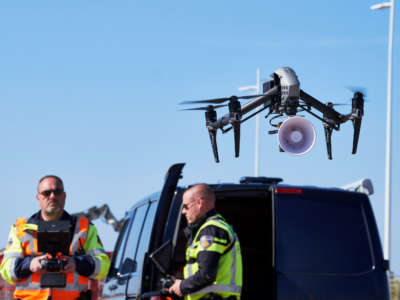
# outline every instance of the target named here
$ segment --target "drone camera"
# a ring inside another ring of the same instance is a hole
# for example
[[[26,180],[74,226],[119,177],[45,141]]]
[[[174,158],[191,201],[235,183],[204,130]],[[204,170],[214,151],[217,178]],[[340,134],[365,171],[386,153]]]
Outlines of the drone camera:
[[[263,93],[265,93],[269,90],[275,86],[275,84],[274,80],[271,80],[264,82],[262,86],[263,86]]]

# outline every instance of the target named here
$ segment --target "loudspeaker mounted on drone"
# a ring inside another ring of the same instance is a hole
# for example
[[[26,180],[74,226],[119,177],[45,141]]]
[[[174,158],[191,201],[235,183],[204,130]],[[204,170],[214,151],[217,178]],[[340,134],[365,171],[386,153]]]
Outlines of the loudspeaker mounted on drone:
[[[281,124],[278,131],[278,139],[279,145],[282,150],[290,154],[297,155],[301,155],[305,154],[310,151],[313,147],[315,143],[316,139],[316,134],[314,128],[311,123],[304,118],[298,116],[290,117]]]

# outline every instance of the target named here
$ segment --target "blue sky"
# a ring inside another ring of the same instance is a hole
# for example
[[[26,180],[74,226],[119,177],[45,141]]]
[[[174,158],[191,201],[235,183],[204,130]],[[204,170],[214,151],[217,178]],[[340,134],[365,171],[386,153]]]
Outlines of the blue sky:
[[[261,77],[264,81],[279,67],[288,66],[294,69],[304,90],[322,101],[349,102],[352,95],[347,86],[364,87],[368,93],[357,155],[351,155],[352,125],[346,122],[333,136],[333,161],[327,159],[321,123],[309,117],[317,132],[316,145],[307,155],[295,157],[278,151],[277,137],[266,134],[270,128],[267,122],[261,123],[260,160],[260,175],[282,177],[286,183],[325,186],[340,186],[364,178],[370,178],[376,188],[371,200],[383,241],[387,62],[389,10],[372,11],[368,8],[376,1],[208,1],[9,1],[0,3],[0,178],[4,207],[0,212],[0,244],[5,245],[10,226],[18,217],[31,215],[38,208],[35,196],[37,180],[45,174],[57,174],[63,178],[68,195],[66,209],[73,213],[107,203],[119,219],[135,201],[161,188],[166,170],[173,163],[186,162],[182,184],[197,182],[238,182],[240,177],[254,174],[254,119],[242,125],[241,156],[234,159],[232,134],[219,135],[220,164],[214,163],[202,112],[178,112],[180,101],[244,94],[236,90],[241,86],[255,84],[257,67],[261,69]],[[392,271],[400,273],[400,239],[397,231],[400,221],[397,217],[400,207],[396,197],[399,193],[399,160],[396,154],[399,148],[399,90],[397,76],[399,68],[399,9],[397,5],[396,10],[393,75],[392,209]],[[96,221],[107,249],[111,250],[116,237],[111,228]],[[351,108],[344,106],[337,109],[344,113]]]

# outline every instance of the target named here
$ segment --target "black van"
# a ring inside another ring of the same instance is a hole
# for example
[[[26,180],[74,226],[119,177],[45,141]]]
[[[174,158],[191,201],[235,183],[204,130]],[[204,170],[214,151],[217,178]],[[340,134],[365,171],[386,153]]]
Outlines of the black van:
[[[389,300],[388,262],[384,261],[377,227],[367,194],[335,188],[322,188],[303,186],[282,185],[279,178],[251,177],[242,179],[239,184],[211,184],[217,199],[216,203],[217,209],[234,228],[241,242],[243,261],[243,300],[262,299],[287,300],[299,299],[356,300]],[[164,186],[161,192],[153,194],[138,202],[127,212],[124,225],[116,244],[109,273],[104,286],[103,295],[104,299],[168,299],[166,295],[158,293],[168,280],[168,275],[179,275],[185,262],[185,249],[186,241],[182,231],[187,222],[181,214],[181,199],[185,188],[176,187],[184,164],[174,164],[167,173]]]

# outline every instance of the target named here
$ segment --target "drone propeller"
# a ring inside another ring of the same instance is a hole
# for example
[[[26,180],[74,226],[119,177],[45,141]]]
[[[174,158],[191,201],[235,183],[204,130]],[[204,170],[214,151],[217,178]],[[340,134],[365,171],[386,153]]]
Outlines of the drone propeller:
[[[240,99],[249,99],[262,96],[263,95],[246,95],[244,96],[235,96],[220,98],[210,99],[202,100],[186,101],[179,103],[182,104],[189,104],[204,103],[208,103],[215,104],[222,103],[226,101],[232,101]]]
[[[180,109],[180,111],[184,111],[197,110],[202,110],[207,111],[227,106],[227,104],[223,104],[225,105],[211,105],[200,107],[185,109]]]
[[[331,107],[340,106],[347,106],[351,104],[349,103],[334,103],[328,102],[327,105],[331,105]]]

